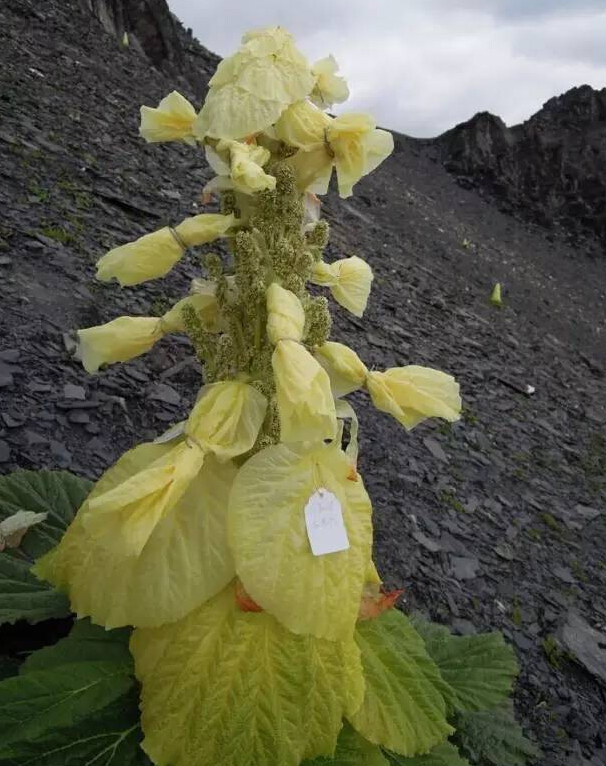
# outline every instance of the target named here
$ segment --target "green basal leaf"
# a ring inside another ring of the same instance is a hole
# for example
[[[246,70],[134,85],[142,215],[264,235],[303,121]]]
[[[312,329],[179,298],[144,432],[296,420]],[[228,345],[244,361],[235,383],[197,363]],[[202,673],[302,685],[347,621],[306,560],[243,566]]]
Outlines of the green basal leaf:
[[[365,697],[361,708],[348,720],[370,742],[408,756],[428,751],[453,732],[445,718],[445,702],[439,691],[441,681],[439,671],[425,650],[424,643],[406,616],[396,610],[390,610],[375,619],[358,623],[355,636],[361,651],[366,687]]]
[[[497,632],[466,636],[453,636],[447,628],[427,621],[416,616],[412,623],[423,638],[427,651],[438,667],[443,678],[454,692],[454,697],[445,696],[450,711],[457,710],[477,711],[492,708],[503,702],[511,692],[513,683],[518,671],[518,665],[512,648],[506,644],[501,634]]]
[[[310,760],[304,761],[301,766],[388,766],[388,762],[379,747],[370,743],[366,740],[345,721],[337,741],[337,745],[334,756],[330,758],[321,757]]]
[[[540,751],[533,742],[526,738],[520,726],[516,721],[511,700],[494,709],[477,712],[463,712],[456,716],[456,733],[455,738],[461,749],[474,764],[490,764],[494,766],[524,766],[528,761],[532,761],[540,756]]]
[[[128,647],[131,630],[126,628],[108,631],[101,627],[93,624],[88,619],[76,620],[73,627],[68,636],[62,639],[52,646],[45,647],[31,654],[25,661],[19,670],[21,674],[42,670],[47,670],[70,663],[104,661],[111,661],[120,662],[131,667],[132,673],[132,659]]]
[[[29,571],[33,561],[56,545],[90,490],[91,483],[64,471],[19,471],[0,478],[0,521],[20,511],[29,511],[48,514],[46,520],[29,529],[18,548],[5,550],[0,553],[0,623],[13,623],[20,619],[35,623],[49,618],[66,616],[70,612],[67,598],[33,576]]]
[[[13,676],[17,675],[19,672],[19,664],[18,660],[8,657],[0,656],[0,681]]]
[[[458,749],[448,741],[439,745],[426,754],[410,757],[405,757],[392,752],[387,753],[389,761],[395,766],[470,766],[470,763],[460,755]]]
[[[46,520],[34,526],[28,531],[19,547],[21,552],[32,561],[42,555],[59,542],[65,530],[91,489],[91,482],[65,471],[17,471],[0,478],[0,520],[21,511],[28,511],[48,514]]]
[[[30,573],[31,561],[17,558],[18,552],[7,551],[0,553],[0,623],[13,623],[22,618],[32,624],[51,618],[64,617],[70,613],[69,603],[67,598],[47,584],[38,580]]]
[[[0,682],[0,759],[14,757],[14,751],[19,752],[21,743],[34,742],[55,729],[75,727],[90,716],[126,694],[135,685],[131,667],[121,662],[109,661],[73,663],[39,671],[32,671]]]
[[[30,655],[19,669],[21,675],[13,681],[15,686],[21,682],[21,704],[18,720],[28,722],[25,727],[13,723],[12,730],[1,716],[14,714],[19,700],[16,690],[0,685],[0,766],[142,766],[151,764],[139,746],[142,736],[139,722],[138,691],[133,675],[133,662],[128,647],[130,629],[106,631],[85,619],[76,621],[69,635],[52,646],[41,649]],[[48,699],[48,708],[53,704],[56,715],[41,712],[36,705],[36,693]],[[78,689],[68,678],[72,675],[91,682],[87,689]]]
[[[0,766],[151,766],[151,763],[140,748],[142,733],[139,725],[138,694],[137,688],[133,688],[126,694],[97,713],[82,720],[74,727],[51,730],[42,737],[32,741],[24,740],[13,744],[12,749],[5,750],[0,758]],[[11,754],[7,757],[3,756],[6,752]]]

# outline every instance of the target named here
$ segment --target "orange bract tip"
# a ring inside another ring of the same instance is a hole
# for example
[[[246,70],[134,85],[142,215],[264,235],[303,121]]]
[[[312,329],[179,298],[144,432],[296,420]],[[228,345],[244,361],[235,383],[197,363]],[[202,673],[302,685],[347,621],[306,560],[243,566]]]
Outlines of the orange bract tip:
[[[352,465],[348,474],[347,475],[347,479],[351,481],[358,481],[359,475],[357,471],[356,466]]]
[[[404,590],[385,591],[381,586],[381,588],[371,585],[366,587],[361,602],[358,617],[359,620],[367,620],[376,618],[382,613],[394,607],[397,601],[404,592]]]
[[[263,610],[250,596],[246,591],[240,581],[238,581],[235,588],[235,599],[241,611],[248,612],[262,612]]]

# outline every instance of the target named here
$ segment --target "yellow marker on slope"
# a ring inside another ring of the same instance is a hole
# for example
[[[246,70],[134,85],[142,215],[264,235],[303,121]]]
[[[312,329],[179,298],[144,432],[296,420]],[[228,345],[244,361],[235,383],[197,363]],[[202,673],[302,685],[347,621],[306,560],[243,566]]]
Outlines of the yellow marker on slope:
[[[494,287],[490,298],[490,302],[494,305],[500,308],[502,307],[501,284],[497,282]]]

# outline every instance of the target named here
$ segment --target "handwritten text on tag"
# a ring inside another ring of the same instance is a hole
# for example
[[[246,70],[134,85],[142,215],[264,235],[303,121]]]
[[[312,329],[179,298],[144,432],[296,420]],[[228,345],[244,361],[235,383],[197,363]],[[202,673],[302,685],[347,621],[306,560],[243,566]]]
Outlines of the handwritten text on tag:
[[[344,523],[340,501],[333,493],[324,488],[319,488],[309,499],[304,509],[307,533],[313,555],[319,556],[349,549],[349,541]]]

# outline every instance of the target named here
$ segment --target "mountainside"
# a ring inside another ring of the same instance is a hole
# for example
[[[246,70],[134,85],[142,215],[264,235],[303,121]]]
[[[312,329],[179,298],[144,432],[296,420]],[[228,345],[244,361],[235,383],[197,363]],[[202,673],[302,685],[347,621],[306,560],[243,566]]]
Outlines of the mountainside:
[[[500,118],[486,112],[479,113],[470,120],[457,126],[437,139],[447,169],[456,174],[459,183],[466,187],[476,185],[489,191],[500,200],[502,209],[516,212],[551,229],[559,230],[572,241],[582,245],[585,251],[603,254],[606,249],[606,88],[598,91],[585,84],[551,99],[534,115],[521,125],[507,128]]]
[[[568,95],[551,101],[524,125],[509,130],[495,118],[483,115],[430,142],[396,135],[396,152],[344,202],[331,192],[323,201],[332,232],[327,259],[356,254],[369,261],[376,275],[368,312],[361,321],[334,305],[334,339],[352,342],[370,368],[415,363],[447,370],[459,378],[466,412],[452,428],[431,422],[406,435],[395,422],[368,407],[362,394],[353,396],[361,418],[361,470],[374,504],[376,560],[388,585],[405,588],[405,609],[420,609],[462,633],[499,628],[515,646],[522,666],[516,702],[523,725],[545,750],[541,766],[595,766],[606,762],[606,658],[589,625],[604,631],[606,620],[606,343],[606,282],[603,259],[591,257],[598,240],[575,229],[576,244],[539,224],[593,216],[595,235],[603,236],[603,204],[604,90],[590,97],[584,88],[569,98],[588,105],[585,117],[567,121]],[[175,87],[199,107],[218,58],[199,45],[159,0],[2,0],[0,14],[0,471],[37,467],[65,468],[95,478],[128,447],[158,434],[188,411],[200,383],[200,368],[187,342],[179,336],[163,340],[153,353],[90,377],[72,357],[74,330],[127,314],[158,315],[185,292],[200,266],[189,256],[165,279],[132,289],[94,282],[94,262],[105,250],[200,210],[199,192],[212,174],[202,154],[182,145],[147,145],[137,135],[140,104],[154,105]],[[504,305],[500,311],[487,300],[495,282],[503,283]],[[0,631],[0,652],[14,650],[15,631]],[[574,647],[566,626],[577,613],[583,621]],[[515,217],[499,209],[503,202],[522,214]],[[124,30],[132,44],[121,44]]]

